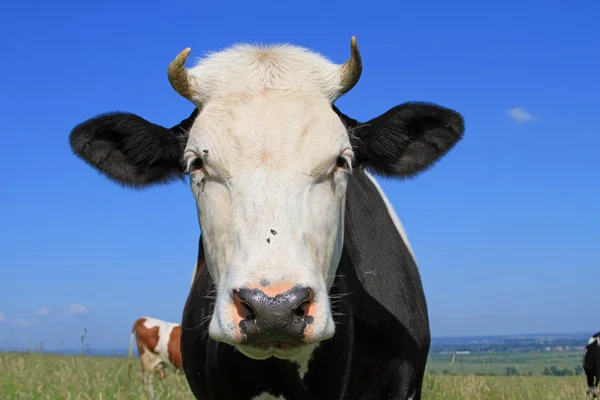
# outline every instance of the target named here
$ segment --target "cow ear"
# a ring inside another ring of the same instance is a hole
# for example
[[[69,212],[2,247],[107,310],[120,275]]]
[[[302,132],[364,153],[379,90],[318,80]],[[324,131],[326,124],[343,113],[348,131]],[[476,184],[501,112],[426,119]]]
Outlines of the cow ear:
[[[118,112],[102,114],[81,123],[71,131],[69,138],[71,148],[76,155],[111,180],[127,187],[144,188],[155,184],[168,183],[174,180],[183,178],[182,152],[187,141],[188,132],[198,113],[197,108],[189,117],[170,129],[150,122],[132,113]]]
[[[351,141],[355,155],[355,164],[360,167],[367,167],[382,175],[397,177],[411,177],[429,168],[449,151],[462,137],[465,129],[463,117],[455,111],[435,104],[410,102],[396,106],[385,113],[363,124],[346,117]]]

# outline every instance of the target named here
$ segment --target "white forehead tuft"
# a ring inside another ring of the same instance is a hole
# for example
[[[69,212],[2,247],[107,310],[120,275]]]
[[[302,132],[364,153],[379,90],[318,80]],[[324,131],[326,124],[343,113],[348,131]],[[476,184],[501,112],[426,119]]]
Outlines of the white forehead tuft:
[[[196,99],[200,103],[204,104],[212,99],[229,95],[231,93],[259,94],[266,89],[275,90],[290,90],[303,89],[320,93],[331,102],[337,97],[339,88],[339,66],[323,56],[305,48],[288,44],[261,45],[239,44],[230,48],[217,52],[210,53],[205,57],[198,60],[196,65],[189,69],[189,73],[195,83],[200,94]]]

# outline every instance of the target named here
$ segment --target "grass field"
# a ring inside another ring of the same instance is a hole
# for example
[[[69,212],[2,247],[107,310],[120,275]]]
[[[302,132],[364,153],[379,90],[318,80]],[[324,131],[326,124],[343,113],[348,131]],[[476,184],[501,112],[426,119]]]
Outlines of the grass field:
[[[488,353],[457,355],[452,364],[452,354],[442,355],[430,355],[427,369],[435,374],[446,373],[457,375],[467,375],[471,374],[484,375],[506,375],[506,368],[513,368],[517,374],[539,376],[543,375],[545,368],[555,367],[558,371],[569,370],[572,375],[576,372],[583,374],[581,362],[583,354],[581,351],[547,352],[502,353],[498,354]]]
[[[96,400],[144,398],[143,386],[139,377],[139,359],[134,359],[131,384],[128,383],[127,359],[122,358],[100,357],[63,356],[34,354],[0,353],[0,400],[23,399],[92,399]],[[427,374],[424,385],[424,399],[446,399],[450,400],[489,399],[585,399],[585,377],[548,377],[544,376],[524,377],[483,377],[470,375],[456,376],[440,376]],[[192,399],[183,374],[176,375],[171,372],[163,381],[154,380],[156,399]]]

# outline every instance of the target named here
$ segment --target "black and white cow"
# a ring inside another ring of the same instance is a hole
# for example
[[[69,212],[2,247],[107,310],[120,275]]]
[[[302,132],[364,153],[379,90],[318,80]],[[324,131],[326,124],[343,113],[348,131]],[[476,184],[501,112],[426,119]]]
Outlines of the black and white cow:
[[[311,51],[291,45],[255,46],[240,45],[208,56],[191,69],[184,67],[190,49],[182,51],[169,66],[169,79],[174,89],[197,107],[189,118],[169,129],[128,113],[103,114],[74,127],[69,140],[76,155],[121,185],[140,188],[188,177],[196,204],[201,233],[195,276],[183,313],[181,343],[184,370],[195,398],[216,400],[295,399],[419,399],[430,343],[428,313],[418,269],[398,218],[372,175],[367,170],[391,177],[413,177],[434,164],[460,140],[465,129],[462,116],[455,111],[430,103],[404,103],[363,124],[347,116],[332,104],[358,82],[363,66],[354,37],[349,61],[340,66]]]
[[[588,392],[595,396],[600,395],[598,388],[600,384],[600,332],[598,332],[589,339],[587,346],[586,344],[583,360],[583,368],[586,375],[588,388]]]

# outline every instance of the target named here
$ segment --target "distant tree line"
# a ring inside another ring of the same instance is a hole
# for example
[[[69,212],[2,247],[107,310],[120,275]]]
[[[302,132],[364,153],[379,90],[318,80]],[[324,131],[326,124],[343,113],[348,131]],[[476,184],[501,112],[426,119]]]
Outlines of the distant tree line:
[[[471,351],[471,353],[485,353],[494,352],[498,353],[531,352],[545,352],[547,347],[553,349],[558,346],[565,348],[576,349],[586,342],[587,338],[559,338],[552,340],[518,339],[505,339],[501,341],[494,341],[486,343],[477,342],[477,343],[470,342],[466,343],[432,343],[430,352],[433,356],[443,352],[452,353],[458,351]]]
[[[547,376],[577,376],[584,375],[584,371],[581,365],[571,369],[567,368],[561,369],[554,365],[551,366],[544,368],[542,375]],[[519,371],[519,369],[513,366],[504,367],[503,373],[497,373],[490,371],[477,371],[472,374],[476,376],[533,376],[533,371],[523,372]],[[441,371],[441,376],[442,375],[463,375],[457,371],[453,371],[450,369],[446,368]],[[434,370],[429,371],[432,375],[436,375],[440,374]]]
[[[550,367],[545,367],[543,373],[544,376],[577,376],[584,375],[584,371],[582,366],[578,366],[574,369],[567,369],[569,368],[559,369],[554,365]]]

